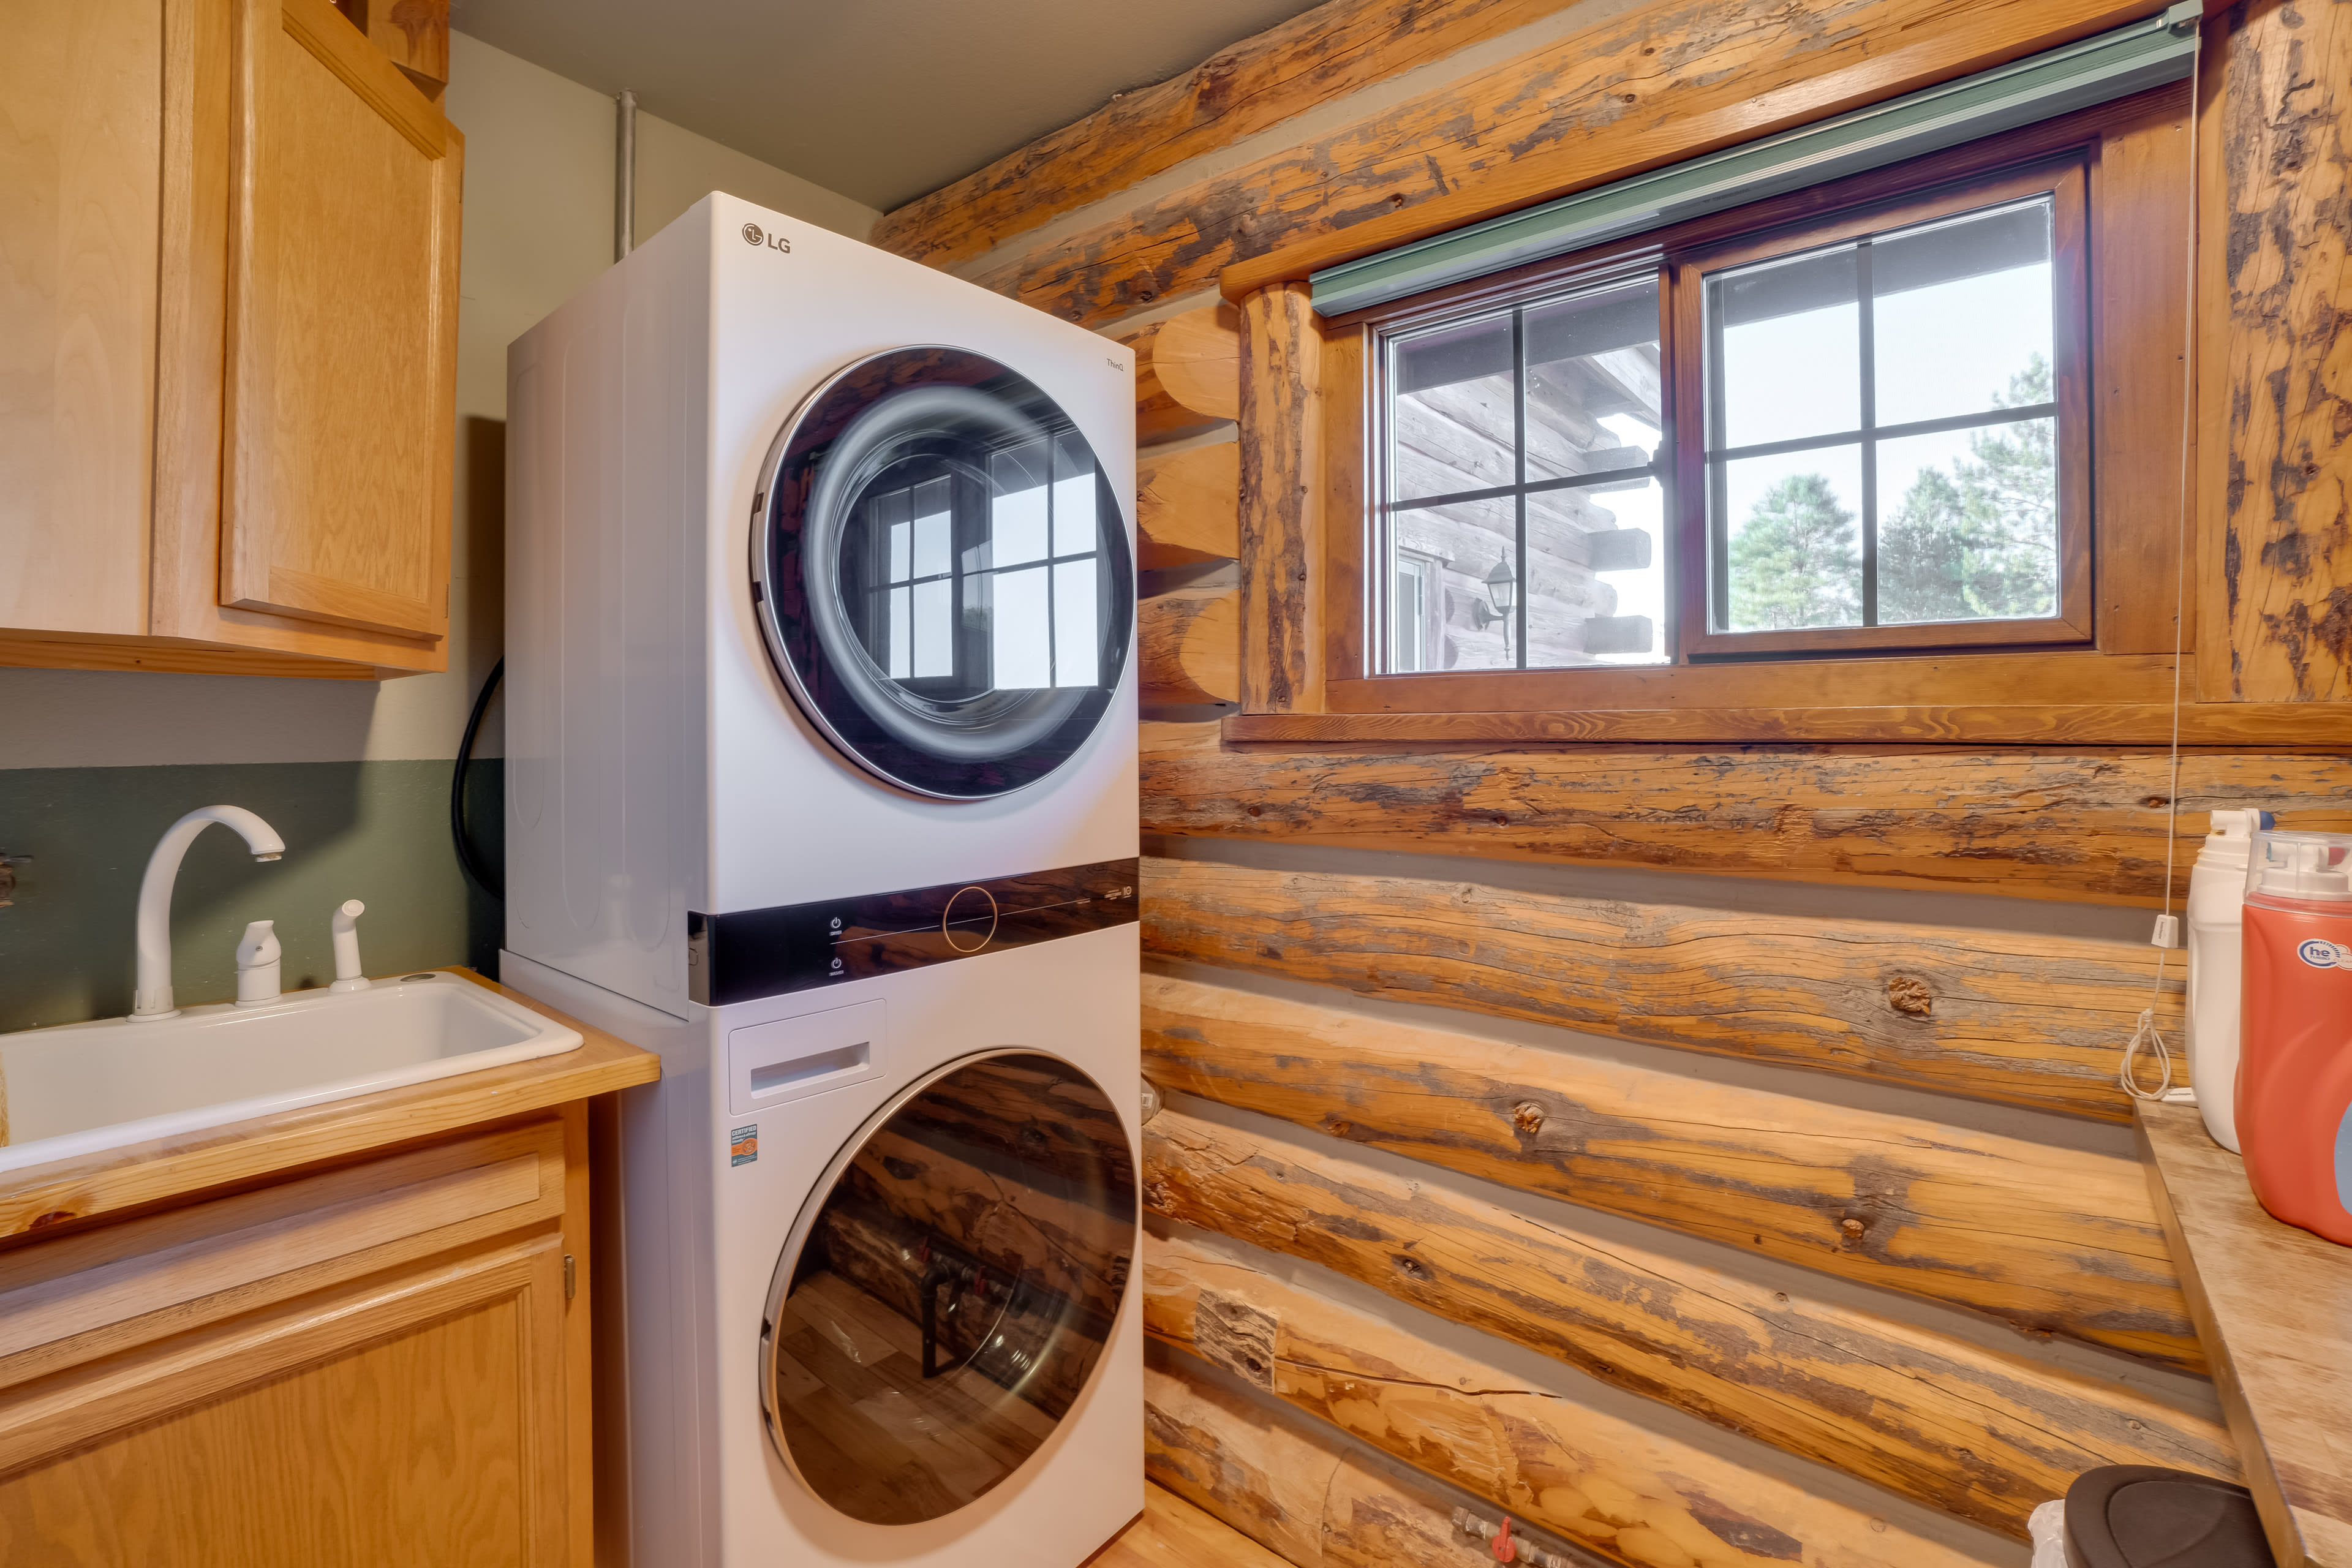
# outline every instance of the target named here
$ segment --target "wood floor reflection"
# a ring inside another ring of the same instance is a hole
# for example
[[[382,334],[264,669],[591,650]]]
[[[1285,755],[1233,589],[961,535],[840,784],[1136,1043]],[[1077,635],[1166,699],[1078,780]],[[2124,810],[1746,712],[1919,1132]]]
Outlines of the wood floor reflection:
[[[1147,1483],[1145,1515],[1084,1564],[1084,1568],[1290,1568],[1285,1560],[1189,1502],[1154,1484]]]
[[[795,1463],[814,1490],[851,1516],[884,1523],[905,1519],[912,1504],[927,1518],[971,1501],[1017,1468],[1054,1429],[1054,1420],[969,1367],[927,1380],[922,1373],[919,1327],[839,1275],[823,1271],[802,1279],[776,1324],[777,1411]]]

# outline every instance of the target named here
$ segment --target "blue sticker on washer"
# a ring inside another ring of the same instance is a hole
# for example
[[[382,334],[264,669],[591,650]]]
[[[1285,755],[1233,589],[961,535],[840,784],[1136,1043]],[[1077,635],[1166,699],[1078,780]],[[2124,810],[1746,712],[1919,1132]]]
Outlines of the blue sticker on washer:
[[[730,1166],[739,1166],[756,1161],[759,1152],[758,1127],[753,1125],[733,1129],[730,1134]]]

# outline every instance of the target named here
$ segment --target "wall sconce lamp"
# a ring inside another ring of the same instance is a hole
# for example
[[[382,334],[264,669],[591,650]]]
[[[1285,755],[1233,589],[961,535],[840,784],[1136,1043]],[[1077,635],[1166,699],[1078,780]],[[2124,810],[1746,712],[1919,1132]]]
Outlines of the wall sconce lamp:
[[[1507,650],[1517,584],[1509,555],[1499,558],[1485,578],[1486,598],[1472,603],[1473,618],[1481,631],[1498,621],[1504,624],[1506,647]]]

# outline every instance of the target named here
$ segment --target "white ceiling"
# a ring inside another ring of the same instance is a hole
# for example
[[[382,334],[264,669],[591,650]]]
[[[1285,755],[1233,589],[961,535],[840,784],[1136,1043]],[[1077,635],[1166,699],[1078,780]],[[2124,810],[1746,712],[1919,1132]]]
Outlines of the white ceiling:
[[[453,0],[452,25],[478,39],[604,92],[634,91],[644,110],[883,211],[948,184],[1045,133],[1085,117],[1117,93],[1182,74],[1222,48],[1309,8],[1305,0]]]

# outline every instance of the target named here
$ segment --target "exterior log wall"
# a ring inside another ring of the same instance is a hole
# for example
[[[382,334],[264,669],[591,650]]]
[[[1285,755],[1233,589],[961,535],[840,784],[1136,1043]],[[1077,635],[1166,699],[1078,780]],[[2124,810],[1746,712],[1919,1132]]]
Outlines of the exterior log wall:
[[[1547,743],[1573,727],[1452,743],[1440,719],[1413,719],[1392,742],[1314,741],[1329,632],[1300,589],[1326,530],[1359,528],[1358,496],[1324,481],[1322,399],[1297,257],[1363,253],[2030,54],[2160,10],[2160,0],[1738,0],[1731,4],[1335,0],[889,216],[876,241],[1166,355],[1140,389],[1142,563],[1170,595],[1143,614],[1145,704],[1288,717],[1145,726],[1146,1069],[1176,1100],[1150,1135],[1144,1280],[1152,1476],[1298,1565],[1477,1561],[1447,1519],[1458,1505],[1621,1564],[1942,1565],[2011,1559],[2026,1511],[2092,1464],[2151,1463],[2235,1474],[2174,1272],[2129,1151],[2115,1058],[2141,1006],[2178,1028],[2179,967],[2159,987],[2137,913],[2179,895],[2209,810],[2263,804],[2295,826],[2352,828],[2352,768],[2337,752],[2190,749],[2178,769],[2147,745],[1925,743]],[[2205,222],[2231,241],[2200,252],[2199,677],[2206,697],[2273,702],[2344,697],[2343,432],[2327,423],[2344,296],[2338,83],[2352,39],[2332,11],[2248,0],[2209,30]],[[1500,635],[1470,607],[1502,537],[1451,508],[1419,547],[1446,563],[1442,628],[1457,660],[1491,662]],[[1615,613],[1582,551],[1611,518],[1531,516],[1533,592],[1566,623]],[[1470,488],[1487,411],[1456,395],[1419,400],[1404,443],[1430,493]],[[1844,700],[1979,703],[1956,659],[1915,690]]]

